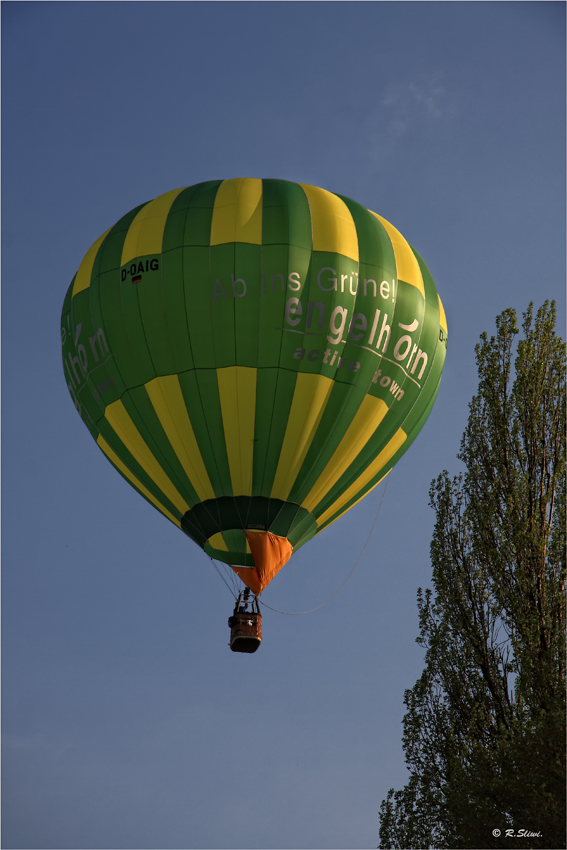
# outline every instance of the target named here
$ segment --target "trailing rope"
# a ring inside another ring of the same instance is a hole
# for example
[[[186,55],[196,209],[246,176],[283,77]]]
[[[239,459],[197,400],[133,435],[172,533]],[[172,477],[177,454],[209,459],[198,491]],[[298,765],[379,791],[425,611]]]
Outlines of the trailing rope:
[[[379,506],[373,523],[363,548],[358,558],[353,567],[343,582],[335,592],[324,602],[315,608],[300,612],[288,612],[273,608],[262,600],[261,605],[275,612],[287,615],[301,615],[313,612],[323,607],[334,598],[349,580],[361,559],[369,542],[382,507],[388,484],[389,479],[387,479]]]

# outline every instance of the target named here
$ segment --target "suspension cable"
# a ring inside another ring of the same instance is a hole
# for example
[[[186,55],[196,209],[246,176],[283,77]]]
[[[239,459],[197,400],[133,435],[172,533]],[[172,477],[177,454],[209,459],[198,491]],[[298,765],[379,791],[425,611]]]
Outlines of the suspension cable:
[[[380,513],[388,485],[389,477],[386,482],[380,503],[373,523],[363,548],[358,558],[353,567],[345,579],[336,591],[324,602],[315,608],[300,612],[288,612],[277,609],[270,606],[262,599],[262,605],[267,608],[278,613],[293,616],[311,613],[323,607],[335,597],[344,586],[352,575],[362,557],[369,542]]]
[[[211,556],[209,556],[212,564],[220,578],[224,583],[235,600],[237,596],[233,588],[231,588],[226,579]]]

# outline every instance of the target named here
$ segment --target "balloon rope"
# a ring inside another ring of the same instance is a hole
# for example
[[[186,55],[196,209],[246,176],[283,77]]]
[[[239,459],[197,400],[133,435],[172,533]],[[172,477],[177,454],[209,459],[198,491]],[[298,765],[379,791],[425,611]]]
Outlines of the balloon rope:
[[[261,601],[262,606],[278,613],[289,615],[301,615],[313,612],[323,607],[335,597],[344,586],[352,575],[363,555],[372,535],[375,526],[382,507],[388,484],[389,478],[386,482],[378,510],[371,528],[363,548],[358,558],[353,567],[343,582],[335,592],[324,602],[315,608],[300,612],[286,612],[272,607],[262,600]]]
[[[232,596],[236,599],[238,595],[234,591],[229,585],[226,579],[220,571],[216,564],[211,556],[209,556],[212,564],[219,576],[227,587]]]

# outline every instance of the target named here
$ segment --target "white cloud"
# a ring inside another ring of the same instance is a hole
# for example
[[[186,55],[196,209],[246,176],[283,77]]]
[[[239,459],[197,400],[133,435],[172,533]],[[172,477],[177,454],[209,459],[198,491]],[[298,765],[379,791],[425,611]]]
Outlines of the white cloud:
[[[409,131],[420,121],[424,119],[440,119],[452,112],[450,101],[447,90],[439,75],[433,75],[426,78],[422,78],[418,81],[409,81],[393,84],[388,86],[380,102],[382,119],[393,136],[398,137]]]

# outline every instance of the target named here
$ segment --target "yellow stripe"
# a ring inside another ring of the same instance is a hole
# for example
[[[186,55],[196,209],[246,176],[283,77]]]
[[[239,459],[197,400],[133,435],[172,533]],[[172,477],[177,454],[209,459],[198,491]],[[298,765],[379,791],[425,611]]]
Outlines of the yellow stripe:
[[[152,254],[160,254],[162,250],[163,235],[167,217],[174,200],[186,187],[182,187],[164,194],[148,203],[137,213],[128,230],[123,246],[121,260],[122,266],[134,258]]]
[[[101,435],[98,436],[97,443],[101,449],[114,464],[143,495],[154,504],[159,511],[163,514],[172,522],[179,527],[181,527],[180,521],[169,512],[153,495],[128,469],[107,443]]]
[[[104,232],[91,247],[83,259],[76,274],[72,295],[73,296],[90,286],[92,271],[96,255],[103,241],[111,228]]]
[[[217,376],[224,432],[231,478],[233,495],[252,495],[252,481],[254,444],[257,370],[249,367],[234,366],[217,369]]]
[[[128,450],[144,470],[169,500],[183,514],[189,510],[189,506],[171,482],[143,439],[120,399],[107,406],[105,413],[105,418]]]
[[[156,378],[149,382],[145,386],[155,411],[174,451],[201,501],[215,498],[215,494],[212,486],[193,430],[177,374]]]
[[[227,544],[225,542],[221,532],[218,532],[210,537],[207,541],[212,548],[218,550],[225,551],[229,551]]]
[[[215,199],[211,227],[211,236],[210,245],[214,245],[233,242],[241,242],[261,245],[262,238],[262,180],[256,178],[228,179],[220,185]]]
[[[333,380],[319,374],[298,373],[293,398],[278,464],[271,492],[271,498],[286,500],[291,490],[315,435],[333,387]]]
[[[439,301],[439,308],[440,314],[439,321],[440,325],[446,333],[448,333],[447,322],[445,312],[440,298],[438,295]]]
[[[377,457],[366,469],[362,475],[344,492],[342,496],[321,515],[317,520],[317,526],[320,527],[328,519],[349,501],[357,495],[368,483],[372,478],[379,474],[380,470],[388,463],[407,438],[407,434],[400,428],[387,445]]]
[[[367,491],[358,499],[347,509],[341,512],[334,517],[328,524],[326,528],[337,520],[341,518],[344,514],[353,508],[364,498],[371,492],[389,475],[391,470],[380,478],[375,485],[374,485]],[[320,528],[320,526],[317,527]]]
[[[417,288],[425,299],[424,284],[418,262],[409,244],[398,230],[387,221],[376,213],[372,213],[381,223],[384,227],[390,239],[394,252],[397,269],[397,278]]]
[[[207,541],[212,548],[217,550],[224,551],[230,551],[224,539],[223,534],[219,532],[211,536]],[[246,553],[251,555],[251,551],[247,538],[246,541]]]
[[[302,503],[303,507],[310,511],[319,504],[353,462],[372,436],[388,411],[388,407],[384,401],[373,396],[366,395],[359,409],[334,453],[316,482]]]
[[[337,196],[326,190],[306,184],[300,184],[304,190],[308,200],[312,224],[313,250],[322,251],[341,254],[358,262],[359,256],[357,232],[352,216],[345,203]]]

